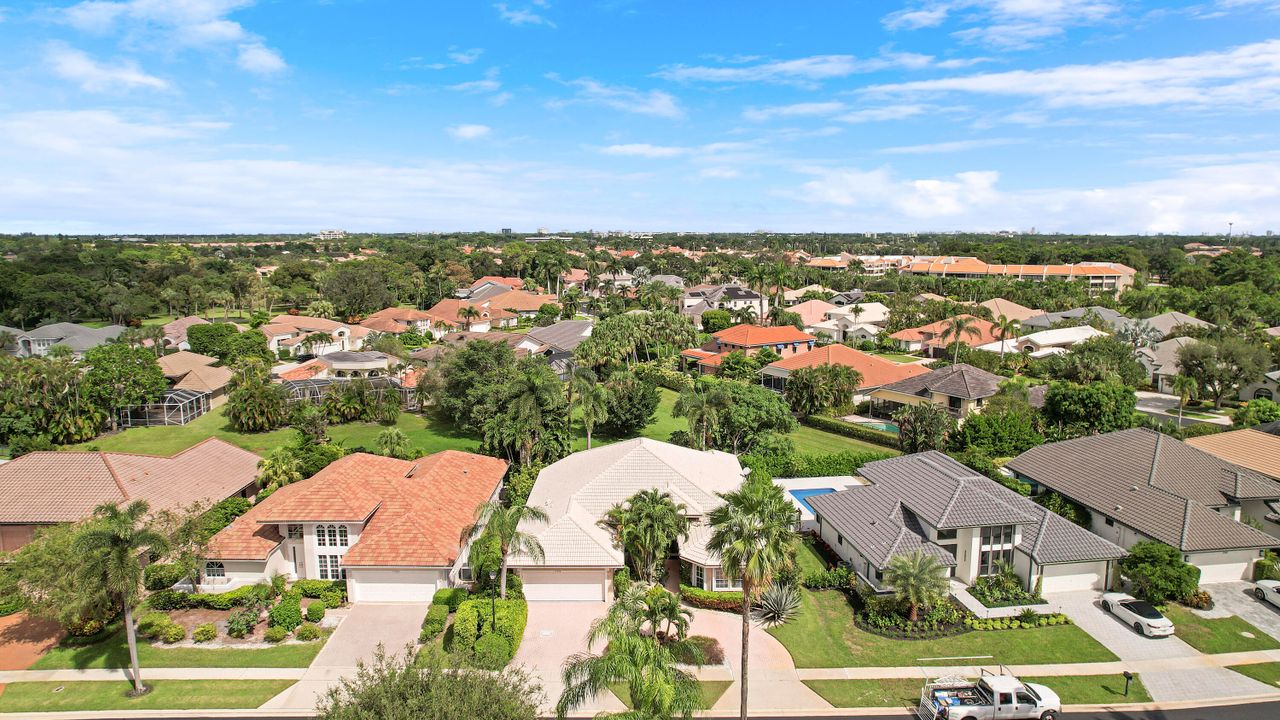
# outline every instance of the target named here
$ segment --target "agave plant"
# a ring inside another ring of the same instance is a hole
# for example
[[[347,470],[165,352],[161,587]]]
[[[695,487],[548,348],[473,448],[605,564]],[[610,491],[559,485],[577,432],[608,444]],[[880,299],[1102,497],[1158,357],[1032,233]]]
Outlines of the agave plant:
[[[752,616],[756,622],[765,627],[773,627],[787,623],[794,619],[800,611],[801,596],[795,586],[789,585],[774,584],[760,595],[752,610]]]

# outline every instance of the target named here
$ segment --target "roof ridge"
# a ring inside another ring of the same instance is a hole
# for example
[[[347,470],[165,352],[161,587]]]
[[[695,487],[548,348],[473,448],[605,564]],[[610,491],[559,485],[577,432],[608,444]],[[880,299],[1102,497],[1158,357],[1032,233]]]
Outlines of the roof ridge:
[[[1184,498],[1184,516],[1179,539],[1180,546],[1179,550],[1187,547],[1187,539],[1189,532],[1191,509],[1191,500],[1188,498]]]
[[[1153,450],[1151,467],[1149,473],[1147,485],[1155,487],[1155,478],[1159,464],[1160,456],[1160,452],[1164,436],[1163,433],[1157,433]]]
[[[124,484],[104,451],[99,451],[99,455],[101,459],[120,492],[124,500],[130,500],[131,497]]]

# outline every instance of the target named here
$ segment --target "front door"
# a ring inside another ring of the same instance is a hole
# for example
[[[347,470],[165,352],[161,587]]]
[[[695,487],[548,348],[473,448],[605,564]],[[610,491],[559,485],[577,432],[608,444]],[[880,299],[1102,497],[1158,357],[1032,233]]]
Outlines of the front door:
[[[304,565],[299,558],[298,549],[295,545],[291,550],[295,577],[298,579],[304,579],[306,576]]]

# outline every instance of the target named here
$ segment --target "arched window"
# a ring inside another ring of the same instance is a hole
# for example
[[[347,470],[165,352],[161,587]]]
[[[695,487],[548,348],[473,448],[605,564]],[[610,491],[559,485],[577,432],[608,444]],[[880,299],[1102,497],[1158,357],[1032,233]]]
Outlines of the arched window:
[[[1268,389],[1264,388],[1260,388],[1254,391],[1254,399],[1266,399],[1270,400],[1273,399],[1273,393]]]
[[[348,544],[348,531],[345,525],[343,526],[338,526],[337,531],[337,546],[342,547],[346,547]]]
[[[328,540],[328,545],[333,546],[339,546],[338,537],[337,526],[333,525],[330,525],[326,527],[327,538]],[[345,526],[344,528],[344,536],[345,534]]]
[[[225,578],[225,568],[222,562],[218,561],[207,561],[205,565],[204,574],[206,578]]]

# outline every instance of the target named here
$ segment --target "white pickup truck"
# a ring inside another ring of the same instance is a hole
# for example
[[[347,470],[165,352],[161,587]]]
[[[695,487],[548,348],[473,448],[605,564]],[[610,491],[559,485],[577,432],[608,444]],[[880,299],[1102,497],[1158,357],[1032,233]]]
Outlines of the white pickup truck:
[[[989,674],[985,672],[977,681],[959,677],[946,677],[925,683],[916,713],[920,720],[1057,720],[1061,710],[1061,702],[1057,694],[1045,686],[1033,683],[1024,683],[1010,675]]]

